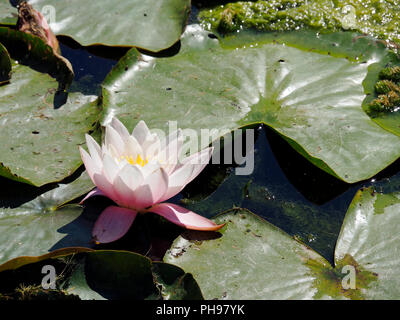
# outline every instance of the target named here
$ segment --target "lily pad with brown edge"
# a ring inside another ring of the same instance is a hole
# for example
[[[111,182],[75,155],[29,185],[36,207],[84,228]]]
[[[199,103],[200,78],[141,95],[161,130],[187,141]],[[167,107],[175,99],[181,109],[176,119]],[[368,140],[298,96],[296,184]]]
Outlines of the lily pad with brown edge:
[[[45,276],[42,271],[44,266],[51,266],[55,268],[55,281],[56,289],[66,297],[74,295],[84,300],[122,299],[149,300],[203,300],[201,290],[192,276],[176,266],[161,262],[153,262],[148,258],[133,252],[105,250],[92,251],[81,248],[69,248],[39,257],[20,257],[0,266],[0,277],[2,284],[1,293],[5,296],[13,296],[13,291],[24,289],[26,294],[38,287],[46,293],[41,287],[42,281]]]
[[[400,156],[400,138],[377,125],[362,109],[362,103],[371,90],[365,82],[376,82],[377,73],[369,73],[370,68],[377,65],[383,67],[386,63],[395,59],[392,53],[381,43],[372,38],[346,32],[326,34],[317,34],[310,32],[243,34],[219,40],[196,25],[190,25],[182,38],[182,48],[178,55],[170,58],[157,58],[141,55],[134,49],[130,50],[113,69],[103,83],[103,99],[104,115],[102,123],[107,124],[112,116],[117,116],[131,130],[139,120],[145,120],[151,129],[160,129],[168,132],[169,121],[176,121],[179,128],[195,129],[200,136],[201,129],[217,129],[217,134],[213,136],[214,141],[229,131],[263,122],[279,133],[300,153],[318,167],[348,183],[356,182],[373,176],[392,163]]]
[[[177,238],[164,258],[165,262],[176,264],[192,274],[199,284],[206,299],[384,299],[397,299],[400,294],[398,262],[399,258],[396,253],[399,249],[398,238],[400,222],[399,208],[400,198],[399,194],[391,195],[374,194],[372,189],[365,189],[358,192],[347,212],[336,247],[334,268],[317,253],[266,221],[244,209],[233,209],[213,218],[216,223],[226,223],[220,237],[200,238],[198,233],[188,232]],[[229,264],[229,270],[220,266]]]
[[[144,1],[140,0],[98,0],[94,1],[88,0],[37,0],[28,2],[38,11],[48,9],[50,16],[48,22],[50,27],[56,35],[65,35],[71,37],[82,45],[86,46],[94,44],[101,44],[109,46],[134,46],[156,52],[170,47],[178,40],[186,25],[190,10],[190,0],[171,0],[167,1],[151,0]],[[51,12],[55,13],[52,18]]]
[[[68,184],[61,184],[57,187],[16,208],[0,208],[0,263],[4,263],[8,260],[21,256],[40,255],[58,248],[74,246],[87,247],[91,247],[91,232],[96,216],[91,217],[90,214],[82,215],[84,211],[83,207],[79,205],[67,203],[85,194],[93,188],[93,184],[85,171],[79,178]]]
[[[6,48],[0,43],[0,86],[6,83],[10,80],[11,76],[11,67],[12,69],[11,61],[10,57]]]
[[[7,49],[12,59],[18,61],[19,63],[30,67],[37,71],[49,74],[59,82],[58,90],[63,91],[69,87],[74,78],[74,74],[72,66],[68,60],[53,51],[54,50],[40,38],[30,34],[4,27],[0,27],[0,41]]]

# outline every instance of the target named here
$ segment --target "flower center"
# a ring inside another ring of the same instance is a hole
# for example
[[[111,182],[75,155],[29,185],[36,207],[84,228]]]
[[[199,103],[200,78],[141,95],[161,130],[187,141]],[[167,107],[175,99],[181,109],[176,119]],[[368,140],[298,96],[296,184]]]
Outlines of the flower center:
[[[136,159],[136,160],[131,156],[121,156],[120,160],[125,160],[131,164],[133,165],[137,164],[143,167],[148,163],[148,159],[147,158],[143,160],[139,154]]]

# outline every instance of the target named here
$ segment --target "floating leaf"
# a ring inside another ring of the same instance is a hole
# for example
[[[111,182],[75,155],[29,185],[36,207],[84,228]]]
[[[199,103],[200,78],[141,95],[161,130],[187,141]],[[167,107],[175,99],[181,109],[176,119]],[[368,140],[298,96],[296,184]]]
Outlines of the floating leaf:
[[[117,64],[105,80],[103,86],[104,123],[108,122],[111,116],[116,115],[131,129],[142,118],[150,127],[167,131],[169,121],[176,119],[178,127],[197,130],[217,128],[219,136],[237,128],[258,123],[265,123],[281,134],[295,149],[317,166],[331,174],[349,183],[369,178],[396,160],[400,154],[400,138],[384,130],[372,121],[362,109],[362,103],[377,79],[377,73],[368,74],[369,66],[381,66],[395,58],[383,45],[370,38],[351,33],[317,34],[309,32],[278,34],[249,34],[239,35],[221,42],[195,26],[190,26],[184,36],[180,53],[168,59],[143,56],[133,49]]]
[[[59,181],[70,175],[82,164],[78,149],[77,147],[85,142],[84,135],[97,127],[98,111],[96,102],[90,102],[97,98],[93,96],[86,96],[78,92],[69,93],[57,92],[58,83],[47,74],[37,72],[25,66],[13,62],[13,79],[10,84],[0,87],[0,119],[2,126],[0,133],[0,139],[2,140],[0,162],[1,162],[0,175],[15,180],[39,186],[52,182]]]
[[[316,292],[314,285],[315,278],[306,262],[312,262],[320,268],[330,268],[329,263],[313,251],[296,241],[279,229],[246,210],[232,210],[213,219],[217,222],[228,224],[221,231],[222,237],[211,240],[197,239],[198,235],[191,233],[187,233],[177,239],[164,257],[164,261],[177,265],[191,273],[199,284],[205,299],[311,299]]]
[[[399,268],[400,258],[398,254],[400,247],[399,243],[400,233],[400,192],[385,194],[375,193],[372,188],[360,190],[356,195],[346,215],[338,240],[335,252],[335,259],[336,263],[350,255],[358,264],[362,265],[366,272],[375,276],[379,280],[373,282],[365,292],[365,296],[369,299],[398,299],[400,296],[400,279]],[[356,283],[363,280],[356,277]]]
[[[191,275],[186,273],[178,267],[163,262],[154,262],[143,256],[131,252],[106,250],[92,251],[76,248],[71,248],[57,251],[52,254],[39,257],[21,257],[0,266],[0,277],[2,284],[1,292],[6,295],[23,283],[25,287],[34,288],[41,285],[43,275],[41,271],[44,265],[49,265],[55,267],[57,279],[56,284],[58,289],[65,295],[76,295],[83,299],[150,299],[193,300],[203,299],[202,294],[197,284]]]
[[[59,82],[59,90],[69,87],[74,77],[74,73],[70,62],[66,59],[53,51],[53,49],[49,46],[40,38],[23,32],[4,27],[0,27],[0,41],[8,50],[12,59],[17,61],[22,64],[27,65],[40,72],[44,72],[49,74]]]
[[[336,248],[334,268],[317,253],[292,238],[266,221],[243,209],[231,210],[215,218],[215,223],[226,223],[226,227],[221,230],[222,236],[212,236],[206,237],[189,231],[177,239],[163,260],[175,264],[190,272],[198,282],[206,299],[325,299],[329,298],[340,299],[344,298],[355,299],[396,299],[399,295],[399,258],[396,252],[400,249],[398,239],[400,220],[399,210],[400,198],[398,194],[386,195],[374,194],[371,188],[358,192],[347,213]]]
[[[81,177],[69,184],[64,184],[39,196],[35,199],[16,208],[10,209],[0,208],[0,263],[19,256],[32,255],[38,255],[54,249],[72,246],[91,247],[91,230],[96,217],[91,220],[86,216],[82,216],[83,208],[77,205],[64,205],[68,202],[86,193],[93,188],[93,184],[85,172]]]
[[[2,24],[15,25],[17,21],[18,17],[17,9],[11,4],[12,0],[4,0],[0,2],[0,23]]]
[[[48,22],[50,27],[56,35],[68,35],[83,45],[100,44],[112,46],[134,46],[154,51],[158,51],[168,48],[178,41],[187,21],[190,9],[190,0],[172,0],[168,1],[150,0],[121,0],[117,1],[99,0],[94,1],[88,0],[70,0],[66,1],[50,0],[29,1],[36,10],[41,11],[44,16],[49,15]]]

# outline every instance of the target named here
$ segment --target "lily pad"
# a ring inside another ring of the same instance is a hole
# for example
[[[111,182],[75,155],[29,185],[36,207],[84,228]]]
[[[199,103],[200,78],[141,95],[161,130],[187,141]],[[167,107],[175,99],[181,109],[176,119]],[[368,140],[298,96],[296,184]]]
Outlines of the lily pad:
[[[56,35],[66,35],[71,37],[82,45],[101,44],[112,46],[134,46],[157,52],[170,47],[178,40],[185,27],[190,10],[190,0],[172,0],[168,1],[150,0],[145,1],[139,0],[121,0],[117,1],[101,0],[70,0],[66,1],[50,0],[35,0],[30,2],[36,10],[41,11],[45,15],[49,13],[48,23],[50,27]]]
[[[11,0],[5,0],[0,2],[0,23],[2,24],[11,25],[15,25],[17,22],[18,16],[17,9],[13,6],[11,2],[14,2]]]
[[[344,257],[349,256],[353,257],[356,262],[364,267],[366,272],[372,273],[377,277],[378,281],[374,281],[365,292],[365,296],[369,299],[398,299],[400,296],[400,282],[399,267],[400,259],[398,253],[400,249],[399,243],[400,213],[400,193],[382,194],[374,192],[372,188],[368,188],[359,191],[356,195],[346,215],[337,243],[335,253],[335,261],[343,260]]]
[[[0,41],[7,49],[12,59],[17,61],[22,64],[30,67],[37,71],[47,73],[57,80],[59,83],[59,89],[63,90],[69,87],[74,77],[74,73],[71,65],[69,61],[61,56],[54,53],[53,49],[40,38],[27,33],[0,26]]]
[[[400,195],[381,195],[373,194],[372,188],[358,192],[347,213],[337,245],[335,255],[335,266],[333,267],[317,253],[266,221],[243,209],[231,210],[213,219],[218,223],[226,223],[226,227],[221,229],[222,237],[200,238],[198,234],[189,232],[178,238],[164,257],[164,261],[175,264],[192,273],[199,284],[206,299],[369,299],[395,299],[399,297],[399,272],[398,267],[399,259],[396,253],[399,249],[398,240]],[[229,266],[228,269],[220,266]]]
[[[10,80],[11,76],[11,69],[12,67],[10,57],[8,53],[6,48],[0,43],[0,85],[2,85]]]
[[[53,254],[40,257],[22,257],[13,260],[11,264],[0,266],[0,278],[3,283],[1,292],[5,295],[23,283],[25,288],[31,289],[41,285],[41,281],[44,276],[41,272],[43,266],[50,265],[55,268],[57,277],[56,283],[57,289],[61,290],[65,295],[76,295],[85,300],[92,299],[137,299],[196,300],[203,299],[202,294],[192,275],[186,273],[178,267],[163,262],[154,262],[143,256],[131,252],[106,250],[81,252],[82,250],[72,248],[63,250]],[[77,251],[71,254],[73,250]]]
[[[376,83],[377,73],[367,73],[372,65],[381,66],[395,58],[382,44],[369,37],[360,36],[354,33],[315,34],[310,32],[239,35],[220,41],[195,25],[190,25],[184,35],[180,54],[167,59],[141,56],[134,48],[121,59],[104,81],[103,88],[104,123],[108,122],[111,116],[116,115],[131,129],[142,118],[150,127],[167,131],[168,121],[177,120],[177,127],[197,130],[217,128],[220,136],[234,129],[262,122],[279,132],[299,152],[317,166],[331,174],[349,183],[367,179],[386,167],[400,156],[400,138],[384,130],[369,118],[362,108],[362,103],[369,92],[368,82]]]
[[[387,112],[383,112],[378,115],[374,117],[371,117],[373,118],[371,119],[383,128],[388,131],[399,136],[400,136],[400,112],[396,107],[396,111],[385,113]]]
[[[0,209],[0,263],[19,256],[34,255],[39,255],[58,248],[73,246],[91,247],[91,231],[95,218],[93,218],[93,221],[81,216],[83,211],[82,207],[78,205],[64,205],[68,202],[81,196],[93,188],[93,184],[87,174],[83,173],[81,177],[69,184],[64,184],[39,196],[35,199],[24,204],[16,208],[10,209],[4,208]],[[62,228],[66,226],[67,224],[69,228]]]
[[[0,162],[1,162],[0,175],[15,180],[39,186],[52,182],[60,181],[74,172],[82,163],[77,147],[85,142],[84,134],[96,130],[98,115],[98,110],[95,96],[86,96],[78,92],[69,93],[57,92],[58,82],[46,74],[35,71],[28,67],[14,62],[12,67],[13,79],[10,84],[0,87],[0,120],[2,127],[0,138],[2,140]]]
[[[317,291],[314,287],[315,278],[311,273],[307,263],[311,261],[320,268],[330,268],[329,263],[319,255],[280,230],[259,217],[246,210],[240,209],[228,211],[213,220],[228,224],[221,231],[222,237],[212,240],[197,239],[196,234],[188,233],[178,238],[164,258],[165,262],[171,263],[191,272],[199,284],[205,299],[246,299],[311,299]]]

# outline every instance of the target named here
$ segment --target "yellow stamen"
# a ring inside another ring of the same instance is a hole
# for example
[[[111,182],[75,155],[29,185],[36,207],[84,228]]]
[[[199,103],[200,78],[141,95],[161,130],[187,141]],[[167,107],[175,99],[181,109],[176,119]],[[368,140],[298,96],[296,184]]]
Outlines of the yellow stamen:
[[[133,165],[137,164],[143,167],[148,163],[148,159],[143,160],[139,154],[136,159],[136,160],[131,156],[121,156],[120,160],[125,160],[131,164]]]

